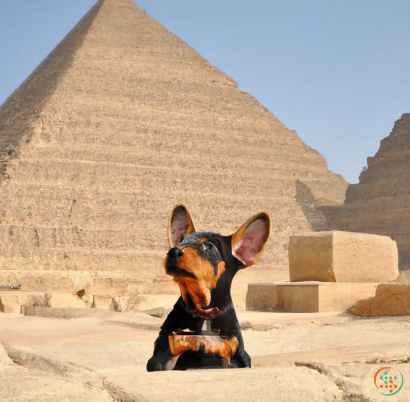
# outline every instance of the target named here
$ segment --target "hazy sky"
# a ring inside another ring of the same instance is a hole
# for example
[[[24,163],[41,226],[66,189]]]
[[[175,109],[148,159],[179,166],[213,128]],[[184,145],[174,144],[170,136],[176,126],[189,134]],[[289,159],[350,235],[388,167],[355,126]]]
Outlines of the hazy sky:
[[[330,170],[341,174],[351,183],[356,182],[368,156],[373,156],[378,150],[380,140],[389,134],[394,123],[403,113],[410,112],[410,0],[146,0],[135,0],[137,4],[217,67],[238,82],[240,89],[253,95],[290,129],[294,129],[305,142],[326,157]],[[8,97],[75,25],[95,2],[94,0],[0,0],[0,105]]]

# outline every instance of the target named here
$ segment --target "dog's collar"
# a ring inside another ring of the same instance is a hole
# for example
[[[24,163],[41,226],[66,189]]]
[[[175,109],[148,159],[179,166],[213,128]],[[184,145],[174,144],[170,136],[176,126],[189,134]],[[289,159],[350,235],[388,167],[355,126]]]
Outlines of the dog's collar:
[[[187,312],[195,318],[200,317],[207,320],[211,320],[225,313],[231,308],[233,308],[233,304],[231,303],[227,306],[224,309],[220,310],[217,308],[215,308],[217,311],[210,313],[201,313],[200,309],[198,306],[196,310],[190,309],[189,309],[183,301],[183,306]]]

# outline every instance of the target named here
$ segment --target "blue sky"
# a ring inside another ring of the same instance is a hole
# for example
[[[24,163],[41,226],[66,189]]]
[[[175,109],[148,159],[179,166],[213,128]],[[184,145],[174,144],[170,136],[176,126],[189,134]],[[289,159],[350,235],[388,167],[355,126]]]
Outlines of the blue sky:
[[[378,150],[380,140],[389,134],[395,121],[404,113],[410,112],[410,23],[410,2],[406,0],[307,0],[206,0],[136,0],[137,4],[172,32],[186,42],[217,67],[238,82],[240,89],[253,95],[290,129],[294,129],[307,145],[317,150],[326,157],[330,170],[341,174],[351,183],[356,182],[368,156],[373,156]],[[94,4],[96,0],[0,0],[0,105],[11,94]]]

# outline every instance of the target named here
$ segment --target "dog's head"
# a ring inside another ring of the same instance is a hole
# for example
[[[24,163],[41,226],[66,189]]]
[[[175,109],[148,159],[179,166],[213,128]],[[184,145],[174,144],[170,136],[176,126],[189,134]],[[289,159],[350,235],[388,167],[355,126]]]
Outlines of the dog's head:
[[[171,275],[180,288],[181,294],[187,306],[192,309],[198,306],[204,308],[221,307],[230,296],[230,288],[233,277],[238,270],[255,264],[261,256],[270,231],[270,218],[266,212],[260,212],[252,217],[240,227],[238,231],[229,236],[223,236],[217,233],[196,231],[190,214],[184,205],[178,204],[174,208],[171,214],[168,231],[169,241],[171,247],[164,261],[164,267],[167,274]]]

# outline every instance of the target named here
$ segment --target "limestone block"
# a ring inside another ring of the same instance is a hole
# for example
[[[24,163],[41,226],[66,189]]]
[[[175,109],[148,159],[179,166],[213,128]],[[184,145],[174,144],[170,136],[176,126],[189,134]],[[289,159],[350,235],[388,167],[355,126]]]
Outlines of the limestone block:
[[[138,311],[143,311],[156,308],[172,309],[179,297],[179,295],[138,295]]]
[[[0,285],[3,286],[18,286],[16,285],[22,284],[22,279],[24,276],[24,272],[27,274],[29,271],[4,270],[0,270]]]
[[[55,292],[68,293],[73,292],[72,281],[67,276],[67,272],[63,271],[27,271],[29,272],[22,271],[23,274],[21,282],[22,286],[22,290],[29,291]]]
[[[143,310],[144,313],[149,315],[153,317],[160,318],[164,318],[170,313],[172,309],[170,308],[156,307],[156,308],[145,310]]]
[[[96,317],[103,312],[96,309],[88,308],[55,308],[35,306],[27,306],[27,305],[23,307],[23,316],[33,316],[49,318],[66,319],[80,318],[87,317]]]
[[[75,295],[69,294],[47,294],[48,302],[48,307],[55,308],[87,308],[88,306],[86,302],[82,299]]]
[[[29,294],[29,295],[25,304],[25,307],[29,306],[34,307],[48,307],[49,305],[49,294],[40,293],[38,294]]]
[[[34,307],[70,308],[84,308],[88,307],[87,302],[75,295],[71,294],[57,294],[16,291],[0,291],[0,311],[7,313],[22,313],[25,306]]]
[[[72,293],[81,297],[88,302],[92,302],[94,291],[93,286],[94,288],[94,275],[92,272],[82,271],[77,271],[71,270],[66,272],[68,277],[72,282]]]
[[[396,284],[380,284],[377,288],[375,296],[367,299],[359,300],[351,311],[353,314],[363,316],[397,316],[410,315],[410,284]]]
[[[120,296],[118,297],[114,297],[112,298],[112,302],[109,309],[118,312],[125,312],[138,311],[138,296]]]
[[[45,295],[40,293],[36,294],[21,291],[0,291],[0,310],[4,313],[18,313],[18,314],[22,313],[22,307],[26,304],[29,297],[34,296],[40,298]]]
[[[346,310],[359,300],[374,295],[376,291],[377,284],[365,283],[349,283],[311,282],[295,283],[290,282],[268,283],[257,283],[249,284],[248,288],[246,304],[247,310],[270,311],[314,312],[334,312]]]
[[[107,296],[95,295],[93,296],[93,300],[92,307],[95,308],[109,310],[113,310],[115,311],[112,300],[114,298],[111,296]]]
[[[21,290],[29,292],[70,293],[74,295],[78,293],[87,300],[91,301],[93,293],[93,282],[94,276],[92,272],[82,271],[57,271],[37,270],[0,270],[0,285],[13,286],[21,284]]]
[[[120,296],[126,296],[128,289],[128,280],[124,278],[120,277],[119,278],[115,277],[100,277],[94,278],[93,287],[94,295],[109,296],[113,297]]]
[[[138,312],[140,311],[145,312],[154,309],[162,309],[169,312],[171,310],[178,299],[178,296],[172,295],[142,295],[120,296],[115,297],[99,295],[94,295],[93,307],[102,309],[106,309],[118,312]]]
[[[125,311],[130,301],[127,296],[128,290],[129,280],[122,275],[115,275],[115,273],[109,277],[104,276],[102,277],[95,277],[93,281],[93,308],[108,309],[114,311]]]
[[[113,297],[109,309],[118,312],[125,312],[128,306],[129,297],[125,296],[121,296],[123,297]]]
[[[289,264],[283,265],[275,265],[273,269],[264,269],[260,267],[258,262],[258,264],[239,271],[235,276],[235,278],[232,284],[231,291],[232,298],[234,302],[236,311],[242,311],[246,309],[246,296],[249,283],[263,282],[268,283],[279,282],[285,280],[289,280]],[[178,295],[175,299],[175,303],[180,294],[179,287],[178,289]]]
[[[359,283],[377,283],[395,280],[399,276],[398,265],[398,255],[396,242],[389,237],[359,233],[332,231],[312,233],[291,236],[289,240],[289,264],[290,278],[291,282],[308,281]]]

